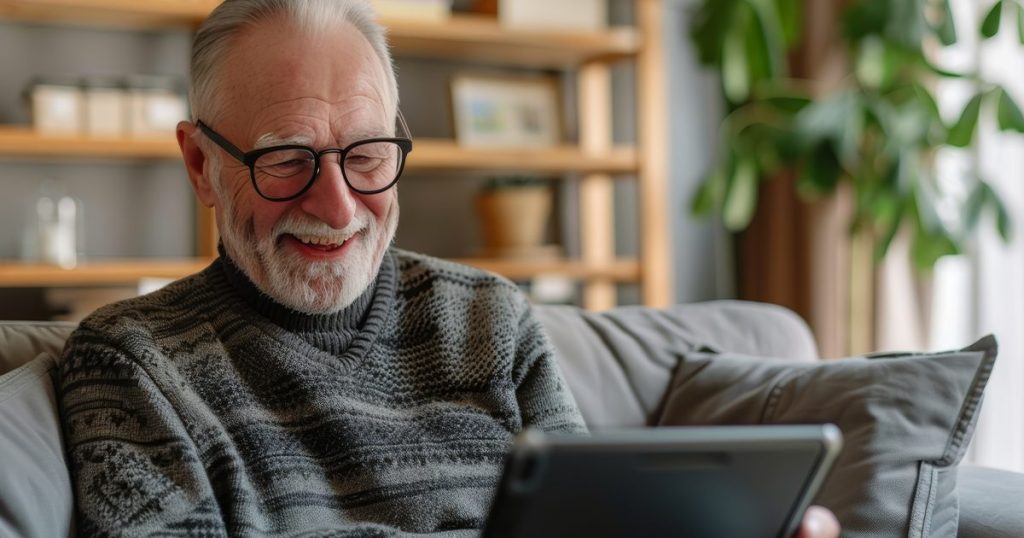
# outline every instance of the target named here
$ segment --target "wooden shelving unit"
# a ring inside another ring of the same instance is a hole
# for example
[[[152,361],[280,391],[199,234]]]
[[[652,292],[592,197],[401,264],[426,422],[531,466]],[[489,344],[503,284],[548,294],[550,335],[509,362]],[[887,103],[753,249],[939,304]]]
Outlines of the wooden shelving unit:
[[[666,165],[663,74],[659,31],[662,13],[661,0],[635,0],[637,26],[596,32],[511,30],[501,27],[495,20],[476,16],[454,16],[446,22],[425,22],[396,19],[384,19],[396,56],[440,58],[492,65],[577,71],[580,144],[540,150],[480,150],[461,148],[451,140],[417,139],[407,167],[410,171],[509,172],[580,173],[581,257],[573,260],[519,261],[468,259],[456,260],[520,280],[542,275],[559,275],[584,282],[584,307],[601,310],[615,305],[615,286],[619,283],[640,282],[645,305],[662,306],[671,302],[665,194]],[[213,0],[0,0],[0,20],[145,29],[194,28],[218,2]],[[207,265],[214,252],[215,233],[210,215],[200,211],[198,257],[187,261],[115,261],[88,263],[71,270],[35,265],[0,263],[0,286],[78,286],[124,284],[146,277],[177,278]],[[174,138],[155,140],[115,140],[43,136],[25,128],[0,126],[0,159],[135,159],[176,160],[180,158]],[[612,146],[610,64],[626,59],[637,63],[638,146],[626,147]],[[638,260],[617,259],[614,248],[613,176],[634,176],[639,183],[642,250]]]

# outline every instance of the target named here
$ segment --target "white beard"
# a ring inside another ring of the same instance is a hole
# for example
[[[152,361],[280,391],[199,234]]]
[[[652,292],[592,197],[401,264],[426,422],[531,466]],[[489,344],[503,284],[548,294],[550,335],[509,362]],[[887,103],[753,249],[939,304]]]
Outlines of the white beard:
[[[219,219],[221,238],[225,249],[232,260],[262,292],[279,303],[293,310],[308,314],[331,314],[342,310],[352,304],[376,279],[382,259],[395,234],[398,220],[398,206],[393,204],[383,226],[364,208],[343,231],[335,229],[316,219],[290,214],[281,219],[266,237],[257,238],[251,217],[243,220],[236,215],[232,197],[226,193],[218,193],[224,205],[225,216]],[[280,240],[284,234],[301,235],[341,236],[355,240],[341,260],[333,261],[310,262],[296,252],[283,251]]]

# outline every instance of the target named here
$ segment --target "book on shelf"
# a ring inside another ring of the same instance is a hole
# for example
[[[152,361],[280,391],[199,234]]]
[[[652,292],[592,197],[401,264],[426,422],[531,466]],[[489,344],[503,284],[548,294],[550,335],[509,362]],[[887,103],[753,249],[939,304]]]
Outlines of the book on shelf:
[[[419,21],[442,22],[449,19],[451,14],[451,0],[370,0],[379,15],[384,18],[415,20]]]

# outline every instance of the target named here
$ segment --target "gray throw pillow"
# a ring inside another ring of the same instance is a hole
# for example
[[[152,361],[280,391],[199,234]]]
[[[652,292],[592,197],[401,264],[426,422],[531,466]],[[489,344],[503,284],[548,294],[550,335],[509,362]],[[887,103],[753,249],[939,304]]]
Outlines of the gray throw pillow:
[[[56,361],[51,353],[42,353],[30,362],[0,376],[0,478],[0,536],[20,536],[59,537],[72,535],[73,495],[64,454],[52,375],[56,367]]]
[[[971,438],[983,392],[995,360],[998,345],[990,335],[961,351],[924,354],[890,354],[806,364],[730,354],[689,352],[678,366],[663,405],[658,425],[767,424],[834,423],[843,431],[845,446],[815,502],[833,510],[843,526],[843,537],[913,536],[956,536],[959,511],[956,483],[957,467]]]

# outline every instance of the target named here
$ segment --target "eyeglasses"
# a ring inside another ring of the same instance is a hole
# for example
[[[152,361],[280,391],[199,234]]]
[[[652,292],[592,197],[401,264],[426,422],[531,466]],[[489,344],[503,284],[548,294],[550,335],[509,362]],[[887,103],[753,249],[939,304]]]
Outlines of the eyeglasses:
[[[321,172],[321,159],[324,155],[335,153],[339,155],[339,162],[345,182],[351,190],[364,195],[378,194],[387,190],[396,184],[403,170],[407,156],[412,150],[412,141],[408,138],[374,138],[357,141],[344,148],[330,148],[317,151],[310,147],[299,145],[281,145],[243,152],[201,121],[197,121],[198,128],[211,140],[240,162],[249,167],[252,184],[259,195],[267,200],[281,202],[297,198],[309,190]]]

